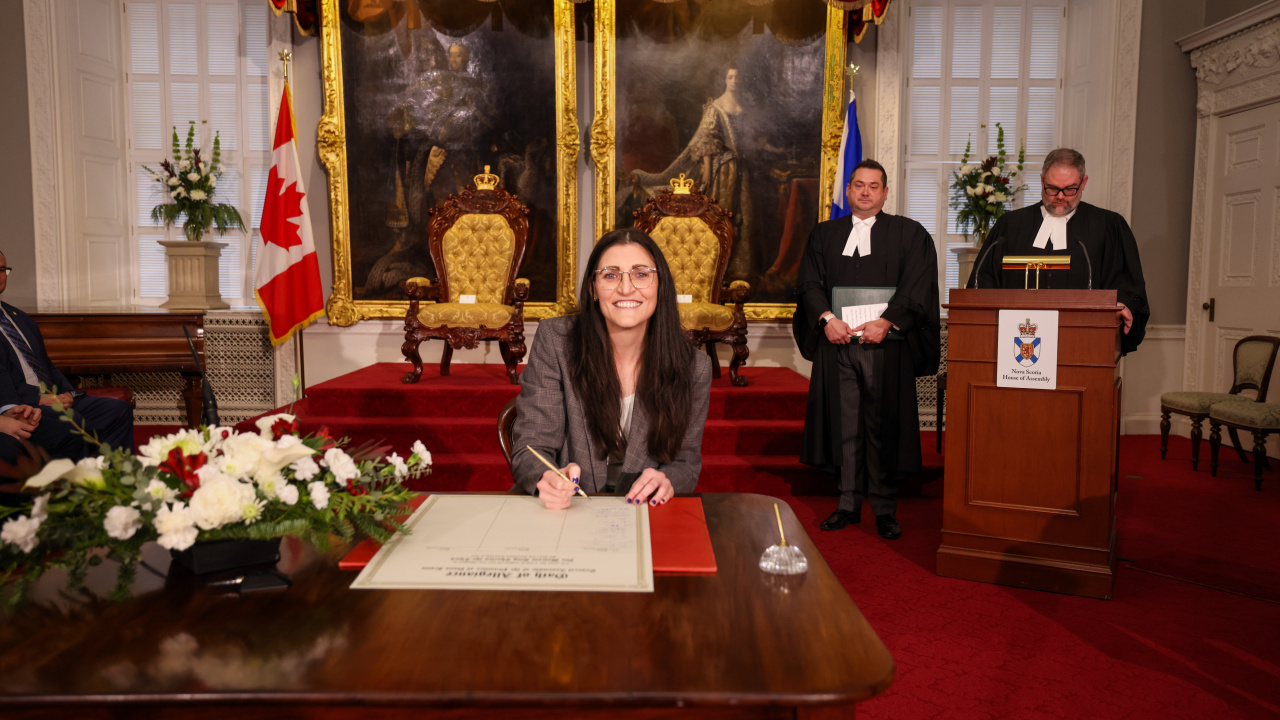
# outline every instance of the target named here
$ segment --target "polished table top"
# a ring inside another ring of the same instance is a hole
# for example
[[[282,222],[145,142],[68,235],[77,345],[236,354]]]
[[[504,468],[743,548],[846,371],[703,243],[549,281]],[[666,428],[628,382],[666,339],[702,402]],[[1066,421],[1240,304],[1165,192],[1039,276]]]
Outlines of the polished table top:
[[[129,601],[117,604],[85,594],[65,596],[61,572],[42,577],[33,597],[0,622],[0,702],[10,711],[21,705],[35,711],[72,703],[181,704],[192,711],[204,703],[281,703],[324,706],[610,706],[614,708],[697,706],[846,706],[884,691],[895,675],[891,657],[783,501],[779,501],[788,541],[801,547],[811,563],[808,574],[783,578],[762,573],[756,565],[762,549],[778,541],[773,498],[747,494],[702,495],[719,571],[714,575],[656,575],[653,594],[474,591],[364,591],[347,589],[357,574],[336,568],[344,547],[322,555],[300,542],[285,540],[279,568],[294,580],[290,590],[243,594],[168,579],[168,554],[152,544]],[[115,573],[109,562],[91,572],[89,584],[109,588]]]

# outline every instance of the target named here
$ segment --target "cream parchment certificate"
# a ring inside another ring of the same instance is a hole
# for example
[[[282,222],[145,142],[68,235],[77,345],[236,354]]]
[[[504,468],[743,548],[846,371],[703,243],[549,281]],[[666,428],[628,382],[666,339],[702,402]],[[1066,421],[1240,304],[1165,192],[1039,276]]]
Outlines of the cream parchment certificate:
[[[438,589],[633,592],[653,592],[652,562],[647,507],[627,504],[623,497],[574,498],[568,510],[548,511],[540,500],[527,495],[432,495],[406,522],[412,533],[400,534],[383,546],[355,580],[352,589]]]

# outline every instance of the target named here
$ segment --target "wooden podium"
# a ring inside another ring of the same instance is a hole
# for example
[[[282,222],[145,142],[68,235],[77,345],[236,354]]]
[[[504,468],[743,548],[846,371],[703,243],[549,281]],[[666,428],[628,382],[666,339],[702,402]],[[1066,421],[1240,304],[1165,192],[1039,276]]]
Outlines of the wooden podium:
[[[937,555],[937,573],[943,576],[1101,598],[1111,598],[1115,568],[1115,501],[1121,385],[1115,369],[1120,354],[1115,290],[951,290],[949,308],[947,416],[942,544]],[[996,351],[1014,347],[1009,339],[997,337],[999,310],[1059,310],[1058,373],[1056,390],[996,387]]]

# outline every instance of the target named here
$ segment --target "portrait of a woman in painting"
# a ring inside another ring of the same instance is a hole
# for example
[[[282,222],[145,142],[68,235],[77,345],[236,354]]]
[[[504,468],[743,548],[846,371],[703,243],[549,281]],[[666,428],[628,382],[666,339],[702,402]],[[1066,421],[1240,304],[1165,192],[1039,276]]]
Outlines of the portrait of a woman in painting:
[[[634,212],[682,173],[733,215],[734,245],[725,278],[751,282],[753,302],[789,302],[798,264],[779,256],[788,239],[798,237],[801,244],[817,220],[825,18],[824,5],[796,0],[781,0],[765,5],[690,1],[670,4],[647,0],[619,3],[616,28],[618,114],[617,227],[631,226]]]
[[[400,282],[412,276],[437,277],[427,246],[430,209],[464,188],[488,165],[529,210],[529,242],[520,274],[530,279],[531,302],[555,302],[557,258],[555,136],[555,82],[553,20],[550,3],[489,3],[476,0],[344,0],[340,17],[347,137],[352,287],[354,300],[403,299]]]

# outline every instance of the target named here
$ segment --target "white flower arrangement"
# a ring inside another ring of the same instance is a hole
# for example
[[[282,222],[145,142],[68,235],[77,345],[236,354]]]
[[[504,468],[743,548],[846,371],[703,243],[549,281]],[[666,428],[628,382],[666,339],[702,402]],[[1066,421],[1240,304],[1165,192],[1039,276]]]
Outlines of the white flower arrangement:
[[[1023,169],[1025,157],[1025,145],[1020,149],[1016,169],[1006,169],[1007,162],[1003,129],[997,122],[997,154],[980,163],[970,163],[971,143],[967,143],[959,170],[953,174],[951,207],[958,210],[956,223],[966,231],[972,228],[982,242],[996,220],[1008,210],[1006,203],[1010,202],[1025,185],[1015,185],[1015,179]]]
[[[143,544],[151,540],[170,550],[183,551],[199,541],[297,536],[323,549],[333,534],[350,541],[358,531],[384,542],[403,527],[395,518],[405,513],[411,493],[402,483],[430,472],[430,454],[419,440],[407,460],[394,454],[383,460],[369,447],[348,451],[323,428],[316,434],[302,435],[293,415],[277,414],[257,421],[258,432],[238,432],[228,426],[186,430],[150,439],[136,453],[101,445],[101,456],[79,461],[53,460],[29,477],[23,488],[34,495],[30,508],[0,508],[0,577],[9,600],[19,599],[44,570],[67,567],[71,584],[78,584],[90,565],[100,561],[95,551],[103,547],[121,566],[116,592],[123,598],[132,582]],[[66,421],[74,420],[68,410],[59,407]]]
[[[220,235],[231,229],[245,229],[242,217],[234,206],[227,204],[215,204],[212,200],[217,184],[217,177],[221,174],[220,137],[216,133],[213,143],[212,157],[206,161],[200,149],[194,147],[195,123],[191,122],[184,147],[180,144],[176,126],[172,138],[173,160],[161,160],[159,172],[145,166],[154,181],[162,185],[165,193],[171,201],[154,206],[150,219],[169,228],[181,217],[185,217],[183,231],[188,240],[199,241],[212,226]]]

